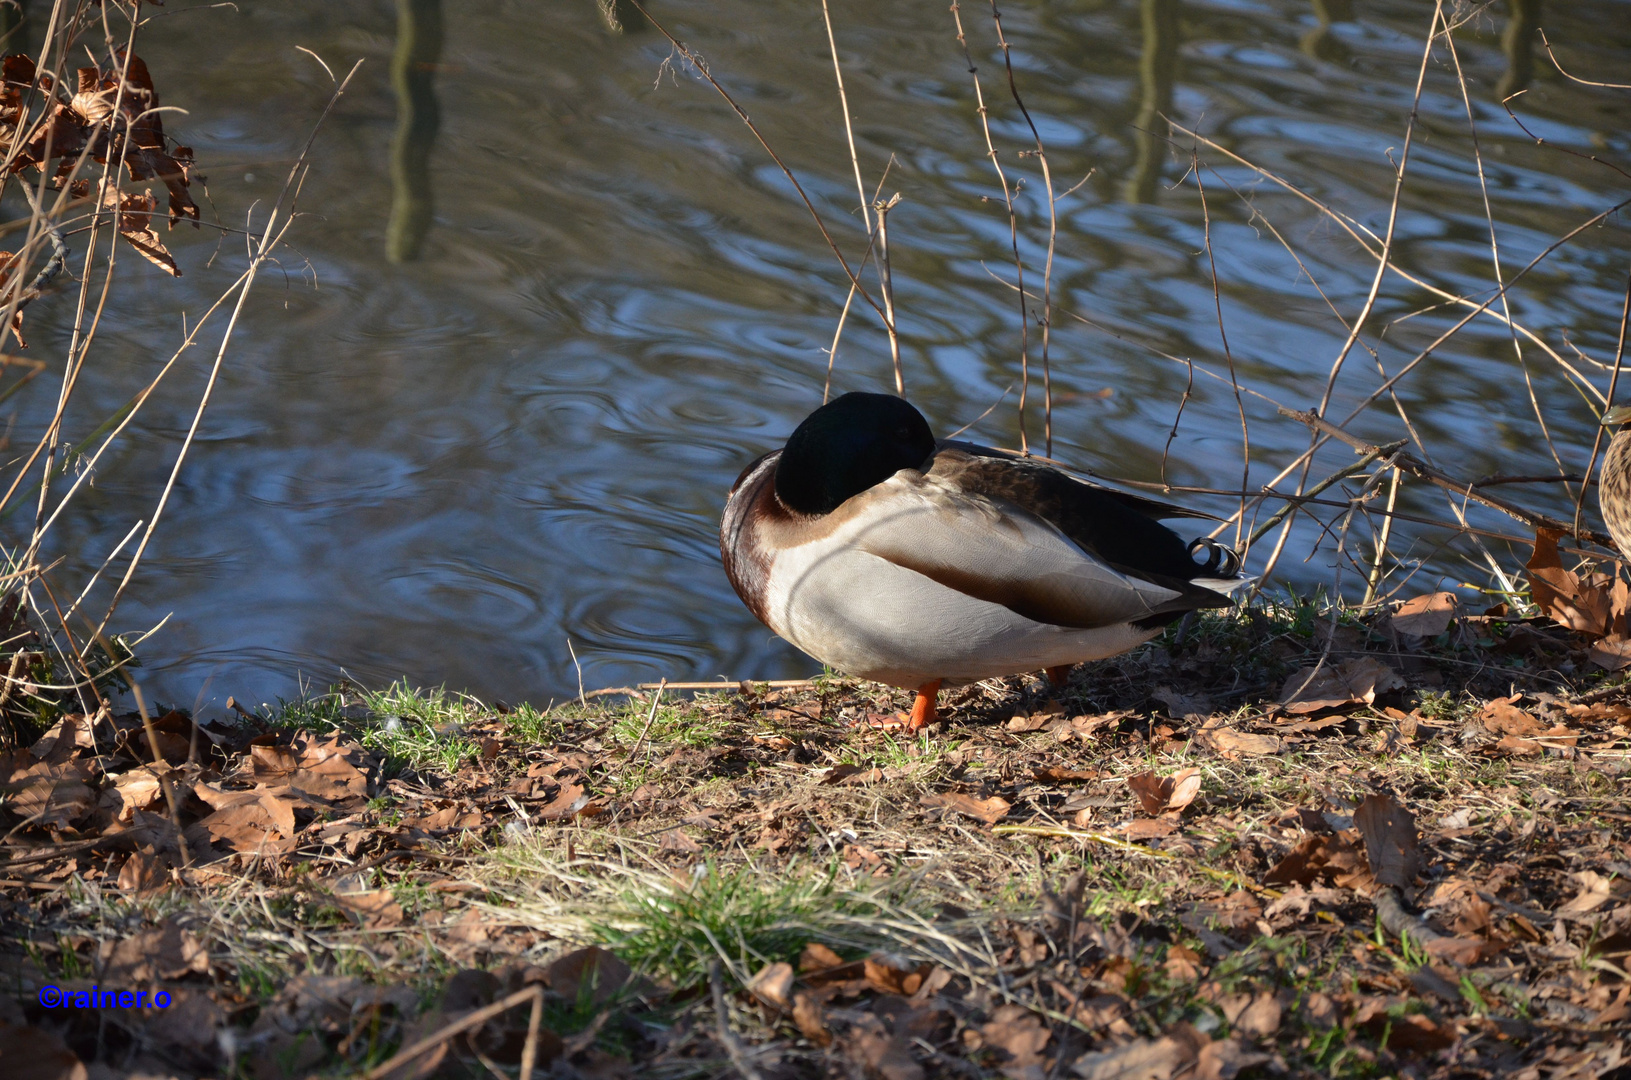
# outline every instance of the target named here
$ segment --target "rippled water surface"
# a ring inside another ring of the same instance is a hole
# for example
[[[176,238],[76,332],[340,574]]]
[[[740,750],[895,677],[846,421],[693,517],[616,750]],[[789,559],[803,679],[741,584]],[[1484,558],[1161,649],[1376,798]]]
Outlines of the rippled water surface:
[[[147,680],[164,700],[293,697],[298,681],[412,679],[515,700],[576,692],[570,639],[590,687],[640,680],[802,676],[815,666],[761,628],[733,596],[717,561],[716,516],[735,473],[818,403],[846,279],[797,195],[736,115],[626,3],[605,16],[596,0],[407,4],[252,0],[223,10],[170,10],[145,26],[139,49],[209,183],[205,214],[234,227],[266,211],[322,107],[330,78],[300,45],[339,70],[366,61],[317,142],[289,246],[252,294],[193,456],[115,628],[169,624],[142,649]],[[1018,87],[1047,150],[1058,201],[1050,355],[1055,457],[1112,476],[1155,481],[1192,359],[1289,406],[1312,406],[1371,287],[1376,264],[1316,202],[1383,233],[1433,5],[1399,0],[1013,0],[1001,8]],[[1454,294],[1491,298],[1490,233],[1456,63],[1465,79],[1506,279],[1567,231],[1631,194],[1631,180],[1586,157],[1631,166],[1631,93],[1569,83],[1529,29],[1541,25],[1572,75],[1631,83],[1631,3],[1520,1],[1445,7],[1464,23],[1428,63],[1393,242],[1399,267]],[[981,130],[973,83],[944,0],[834,1],[833,17],[865,185],[902,198],[888,220],[907,391],[942,433],[978,418],[1018,376],[1020,320],[1007,213]],[[798,176],[852,264],[867,244],[817,0],[651,0],[651,12],[702,56]],[[1592,409],[1545,350],[1481,316],[1400,381],[1398,398],[1435,463],[1464,478],[1583,469],[1594,433]],[[169,238],[186,276],[175,282],[129,259],[114,292],[95,367],[68,420],[82,438],[143,383],[246,260],[241,236],[180,229]],[[1539,263],[1510,297],[1516,318],[1594,383],[1606,387],[1631,256],[1624,218],[1610,217]],[[63,580],[79,584],[151,505],[180,443],[211,357],[198,349],[53,538]],[[1049,209],[1032,137],[1008,90],[988,8],[965,0],[962,15],[1002,165],[1016,196],[1027,288],[1040,286]],[[1423,288],[1390,274],[1336,385],[1331,412],[1344,415],[1463,316]],[[1166,466],[1172,483],[1228,489],[1241,485],[1241,424],[1229,385],[1198,374]],[[1402,526],[1395,549],[1427,566],[1414,584],[1489,580],[1477,549],[1429,527]],[[889,350],[875,315],[858,302],[835,359],[835,389],[886,388]],[[1247,395],[1252,486],[1267,482],[1308,443],[1305,429]],[[1303,587],[1332,578],[1332,543],[1303,523],[1275,575]],[[57,292],[29,310],[33,354],[61,358],[72,326],[72,292]],[[14,399],[13,447],[38,431],[59,388],[43,377]],[[1230,158],[1165,127],[1163,113],[1298,187],[1307,201]],[[1013,394],[973,430],[987,442],[1018,445]],[[1378,442],[1408,434],[1390,401],[1353,424]],[[1447,520],[1444,495],[1406,484],[1401,509]],[[1558,513],[1573,504],[1553,484],[1516,495]],[[1032,382],[1028,434],[1041,440],[1040,387]],[[1346,450],[1321,455],[1315,478],[1354,460]],[[393,91],[392,54],[404,34],[405,70]],[[1509,520],[1475,511],[1476,523],[1516,534]],[[1226,514],[1228,497],[1185,496]]]

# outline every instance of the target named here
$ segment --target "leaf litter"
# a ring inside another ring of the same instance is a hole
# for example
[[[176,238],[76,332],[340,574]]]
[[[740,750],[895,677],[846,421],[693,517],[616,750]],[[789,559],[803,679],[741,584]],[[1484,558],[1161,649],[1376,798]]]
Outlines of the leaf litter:
[[[750,1070],[761,1076],[1203,1078],[1269,1076],[1556,1077],[1621,1075],[1631,1021],[1630,691],[1559,678],[1565,662],[1588,672],[1592,633],[1544,620],[1473,614],[1437,599],[1318,632],[1296,609],[1211,614],[1133,654],[1080,669],[1062,691],[1007,679],[952,691],[941,726],[912,740],[867,723],[901,709],[899,693],[843,680],[653,700],[653,691],[541,711],[433,694],[352,689],[228,719],[70,714],[33,743],[0,757],[0,956],[12,994],[0,996],[0,1058],[23,1046],[44,1076],[410,1077],[496,1075],[682,1076]],[[167,990],[168,1009],[43,1010],[43,986]]]

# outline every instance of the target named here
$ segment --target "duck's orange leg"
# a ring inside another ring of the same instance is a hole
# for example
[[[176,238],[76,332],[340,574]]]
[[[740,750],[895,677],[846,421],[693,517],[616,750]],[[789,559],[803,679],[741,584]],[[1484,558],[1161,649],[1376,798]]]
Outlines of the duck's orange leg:
[[[1065,686],[1075,665],[1066,664],[1045,668],[1045,672],[1054,690]]]
[[[916,732],[939,719],[936,704],[938,693],[942,680],[935,680],[918,688],[911,715],[907,727],[908,732]]]

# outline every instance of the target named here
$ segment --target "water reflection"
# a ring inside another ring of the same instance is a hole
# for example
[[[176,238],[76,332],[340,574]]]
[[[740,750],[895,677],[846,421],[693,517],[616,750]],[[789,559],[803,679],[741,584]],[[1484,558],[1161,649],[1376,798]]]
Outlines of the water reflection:
[[[1332,63],[1346,63],[1351,55],[1347,47],[1330,33],[1333,23],[1353,21],[1354,15],[1352,0],[1312,0],[1313,10],[1318,24],[1303,36],[1299,45],[1307,55]]]
[[[594,0],[604,22],[608,29],[614,33],[639,33],[647,29],[646,21],[635,6],[627,0]]]
[[[26,32],[24,28],[27,12],[27,0],[0,0],[0,51],[11,53],[26,51]]]
[[[434,209],[429,165],[439,127],[439,109],[434,86],[435,70],[442,50],[443,30],[440,0],[398,0],[398,34],[391,65],[391,78],[397,101],[397,123],[391,150],[392,200],[386,240],[387,259],[394,263],[417,260],[432,221]]]
[[[1179,0],[1142,0],[1141,15],[1143,41],[1140,64],[1141,99],[1139,112],[1133,123],[1136,157],[1134,168],[1126,186],[1126,197],[1131,202],[1149,203],[1154,201],[1161,170],[1168,146],[1169,128],[1167,118],[1171,113],[1179,36]]]
[[[1502,36],[1502,48],[1507,60],[1507,68],[1497,86],[1496,95],[1503,99],[1528,87],[1533,77],[1533,44],[1540,26],[1541,0],[1510,0],[1511,16]]]

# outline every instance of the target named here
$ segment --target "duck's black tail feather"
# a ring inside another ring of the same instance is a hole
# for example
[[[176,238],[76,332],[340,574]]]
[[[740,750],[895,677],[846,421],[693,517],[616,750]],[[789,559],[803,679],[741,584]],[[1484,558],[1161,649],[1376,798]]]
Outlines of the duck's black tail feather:
[[[1229,578],[1238,575],[1242,564],[1240,555],[1233,549],[1218,543],[1208,537],[1200,537],[1190,542],[1187,549],[1190,557],[1198,562],[1198,570],[1197,577]],[[1205,551],[1205,562],[1198,561],[1198,554]]]

